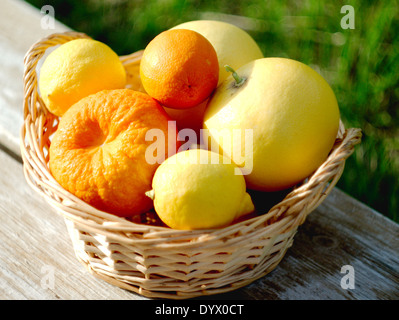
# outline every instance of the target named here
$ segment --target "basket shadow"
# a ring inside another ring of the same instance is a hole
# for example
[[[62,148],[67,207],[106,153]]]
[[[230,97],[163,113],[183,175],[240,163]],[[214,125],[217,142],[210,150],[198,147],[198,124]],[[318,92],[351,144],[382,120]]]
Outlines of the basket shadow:
[[[281,191],[269,192],[253,190],[247,190],[251,197],[255,207],[255,215],[261,215],[267,213],[271,208],[283,200],[292,190],[292,188],[286,189]]]

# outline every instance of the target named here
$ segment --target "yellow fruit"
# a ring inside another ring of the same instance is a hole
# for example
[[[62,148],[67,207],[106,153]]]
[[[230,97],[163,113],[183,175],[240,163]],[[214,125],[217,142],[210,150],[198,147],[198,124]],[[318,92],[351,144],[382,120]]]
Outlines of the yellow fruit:
[[[40,69],[39,88],[41,96],[48,110],[52,113],[58,116],[62,116],[70,106],[88,95],[96,93],[104,89],[117,89],[124,88],[126,83],[126,75],[125,70],[116,53],[104,43],[91,39],[78,39],[67,42],[50,53]]]
[[[238,77],[245,80],[242,85],[236,85],[237,81],[231,76],[217,89],[205,112],[204,119],[204,127],[209,130],[211,150],[214,150],[214,144],[232,156],[234,162],[250,173],[245,176],[248,188],[266,191],[274,191],[286,189],[295,185],[307,177],[319,167],[325,160],[334,143],[338,130],[340,115],[336,98],[331,88],[321,75],[308,66],[295,60],[280,58],[262,58],[254,61],[236,70]],[[253,136],[253,150],[245,155],[243,150],[232,151],[220,138],[220,131],[225,130],[230,133],[230,144],[244,146],[244,132],[234,137],[232,129],[251,129]]]
[[[219,65],[219,78],[218,85],[222,83],[229,75],[223,67],[227,64],[236,69],[253,60],[263,58],[263,54],[256,42],[246,31],[232,24],[220,21],[210,20],[197,20],[183,23],[171,29],[187,29],[195,31],[203,35],[214,47],[218,57]]]
[[[192,149],[190,150],[182,151],[166,159],[156,170],[152,183],[152,190],[146,194],[154,199],[154,208],[161,220],[171,228],[186,230],[223,227],[231,223],[236,219],[253,211],[254,206],[250,197],[246,190],[245,178],[237,172],[241,171],[229,159],[203,149]]]

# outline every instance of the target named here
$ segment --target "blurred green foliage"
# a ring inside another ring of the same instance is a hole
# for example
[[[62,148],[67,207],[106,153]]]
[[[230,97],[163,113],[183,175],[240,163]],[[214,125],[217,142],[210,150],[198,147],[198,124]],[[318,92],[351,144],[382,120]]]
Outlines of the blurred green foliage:
[[[144,48],[149,41],[159,33],[182,22],[199,19],[214,19],[227,21],[236,24],[249,32],[259,44],[266,57],[275,56],[292,58],[308,64],[322,74],[330,84],[337,96],[343,121],[346,127],[357,127],[363,130],[363,142],[356,147],[354,155],[348,159],[344,173],[338,184],[341,189],[399,223],[399,67],[399,5],[397,1],[373,1],[369,0],[341,1],[301,1],[253,0],[242,2],[237,1],[151,0],[82,0],[56,1],[27,0],[39,9],[48,3],[55,8],[55,18],[75,30],[83,32],[111,46],[119,55],[128,54]],[[343,5],[352,5],[355,12],[355,29],[341,29],[341,19],[346,15],[340,11]]]

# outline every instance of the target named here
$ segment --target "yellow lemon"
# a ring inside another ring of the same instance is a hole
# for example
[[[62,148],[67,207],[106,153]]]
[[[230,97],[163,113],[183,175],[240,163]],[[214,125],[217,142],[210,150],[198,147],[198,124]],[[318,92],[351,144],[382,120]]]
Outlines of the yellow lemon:
[[[41,96],[48,110],[52,113],[58,116],[62,116],[68,108],[84,97],[98,92],[105,89],[115,89],[124,88],[126,84],[126,72],[116,53],[110,47],[103,43],[92,39],[76,39],[63,44],[48,55],[40,69],[39,84],[39,88]]]
[[[214,150],[213,144],[231,157],[236,164],[243,167],[248,188],[266,191],[274,191],[286,189],[302,181],[318,168],[325,160],[334,143],[338,131],[340,115],[336,98],[331,88],[322,76],[305,64],[291,59],[281,58],[262,58],[249,63],[237,70],[219,86],[210,101],[204,116],[204,128],[208,129],[209,135],[210,150]],[[252,138],[244,141],[244,132],[234,135],[234,129],[244,131],[249,130]],[[224,144],[220,131],[229,133]],[[232,148],[237,145],[242,147]]]
[[[161,220],[171,228],[185,230],[216,228],[228,225],[236,219],[255,210],[250,196],[246,191],[246,185],[245,180],[239,169],[227,158],[215,153],[202,149],[192,149],[190,150],[182,151],[168,158],[158,167],[153,178],[151,191],[146,194],[154,199],[154,208]]]
[[[244,30],[232,24],[225,22],[213,20],[197,20],[193,21],[189,21],[173,27],[172,29],[187,29],[195,31],[203,35],[213,46],[217,54],[219,63],[219,84],[230,75],[224,68],[224,65],[229,64],[232,68],[237,69],[250,61],[264,57],[262,52],[255,40]]]

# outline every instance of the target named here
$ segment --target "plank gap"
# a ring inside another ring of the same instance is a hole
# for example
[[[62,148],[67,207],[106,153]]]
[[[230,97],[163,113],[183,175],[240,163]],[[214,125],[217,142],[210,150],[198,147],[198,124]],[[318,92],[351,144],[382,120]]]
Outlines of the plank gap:
[[[6,146],[0,143],[0,150],[4,152],[5,154],[21,164],[22,164],[22,159],[21,155],[15,152]]]

